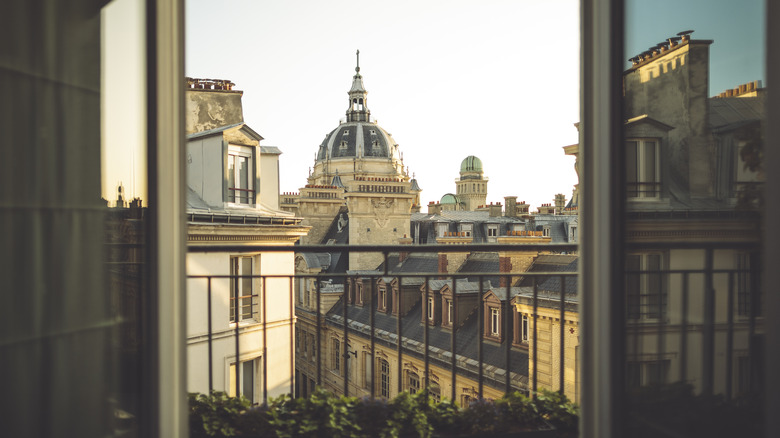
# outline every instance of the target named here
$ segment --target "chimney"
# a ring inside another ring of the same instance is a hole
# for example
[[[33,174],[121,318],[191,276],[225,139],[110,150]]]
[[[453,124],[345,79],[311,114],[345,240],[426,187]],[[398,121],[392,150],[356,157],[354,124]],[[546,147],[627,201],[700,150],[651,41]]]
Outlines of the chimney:
[[[530,204],[526,203],[525,201],[521,201],[521,202],[515,205],[516,213],[521,214],[528,214],[529,212]]]
[[[516,210],[516,202],[517,196],[505,196],[505,216],[510,217],[517,217]]]
[[[500,217],[502,214],[502,207],[501,203],[491,203],[489,206],[489,217]]]

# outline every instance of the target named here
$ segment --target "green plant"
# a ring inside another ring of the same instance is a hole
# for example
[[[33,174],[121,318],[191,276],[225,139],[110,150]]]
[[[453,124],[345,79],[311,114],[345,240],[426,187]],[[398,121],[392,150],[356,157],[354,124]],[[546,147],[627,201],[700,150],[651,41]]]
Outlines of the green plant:
[[[189,393],[190,417],[190,427],[192,431],[210,436],[224,437],[236,435],[236,427],[240,422],[240,418],[252,404],[245,397],[230,397],[225,392],[213,391],[209,395]]]
[[[294,399],[287,395],[270,399],[267,405],[253,408],[245,398],[228,397],[223,391],[209,394],[190,394],[190,424],[192,437],[218,436],[287,437],[400,438],[404,437],[461,436],[465,433],[478,436],[487,433],[514,433],[545,428],[543,418],[564,429],[576,430],[577,407],[561,394],[542,390],[533,401],[521,393],[512,393],[497,401],[479,400],[462,409],[448,399],[436,404],[423,390],[415,394],[401,393],[391,401],[376,399],[337,396],[319,388],[307,398]]]
[[[560,430],[567,432],[569,431],[574,432],[578,431],[579,413],[579,407],[568,399],[565,395],[559,392],[542,389],[536,393],[535,403],[536,409],[540,415]]]

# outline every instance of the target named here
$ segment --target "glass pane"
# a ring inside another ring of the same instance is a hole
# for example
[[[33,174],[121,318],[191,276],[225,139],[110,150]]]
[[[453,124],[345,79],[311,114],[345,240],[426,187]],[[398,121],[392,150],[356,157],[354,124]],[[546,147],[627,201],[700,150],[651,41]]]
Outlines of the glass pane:
[[[236,160],[236,156],[232,155],[228,155],[228,185],[229,189],[236,188],[236,177],[235,172]],[[236,202],[236,191],[232,190],[229,190],[229,202]]]
[[[637,171],[637,141],[628,141],[626,144],[626,167],[627,189],[629,198],[638,196],[637,187],[638,176]]]
[[[250,402],[254,402],[254,381],[255,373],[254,369],[255,361],[251,360],[242,363],[242,393]]]
[[[253,285],[254,279],[251,277],[252,273],[252,267],[253,259],[250,257],[241,257],[241,273],[242,277],[241,281],[242,287],[241,292],[242,300],[242,319],[253,318],[253,310],[252,305]]]
[[[238,188],[244,189],[243,191],[239,191],[238,194],[240,198],[240,203],[248,203],[248,198],[249,194],[245,190],[249,188],[249,177],[248,162],[248,158],[244,157],[238,157],[239,163],[239,175]]]
[[[639,261],[631,255],[625,258],[627,297],[626,332],[627,407],[626,436],[648,437],[662,434],[681,437],[714,436],[725,430],[741,430],[760,437],[742,406],[761,407],[761,384],[753,385],[754,393],[741,392],[738,370],[738,353],[750,358],[760,355],[763,321],[746,311],[740,325],[729,322],[747,301],[748,295],[739,293],[746,280],[738,275],[745,262],[738,255],[760,252],[761,177],[747,184],[738,169],[761,169],[761,131],[765,126],[765,0],[729,1],[687,0],[653,2],[626,0],[624,94],[624,138],[638,140],[639,149],[627,148],[627,160],[640,162],[636,174],[627,167],[626,250],[644,257]],[[746,371],[754,384],[763,380],[759,369]],[[716,410],[709,401],[714,397],[723,402]],[[633,270],[645,269],[638,282]],[[753,265],[748,275],[760,277]],[[642,391],[631,391],[633,385],[643,386]]]

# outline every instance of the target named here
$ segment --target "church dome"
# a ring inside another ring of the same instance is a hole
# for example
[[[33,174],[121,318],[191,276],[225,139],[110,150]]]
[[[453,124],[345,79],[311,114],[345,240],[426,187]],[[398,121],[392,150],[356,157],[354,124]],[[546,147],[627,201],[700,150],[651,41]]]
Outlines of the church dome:
[[[460,172],[482,172],[483,170],[481,160],[477,157],[472,155],[465,158],[462,162]]]
[[[322,161],[327,159],[354,158],[396,158],[398,146],[389,133],[375,123],[371,122],[355,121],[340,124],[337,128],[326,135],[318,150],[317,161]]]
[[[357,51],[358,60],[351,88],[348,92],[348,108],[346,112],[346,123],[342,123],[335,129],[326,135],[318,150],[316,157],[317,162],[342,159],[383,158],[399,159],[398,146],[389,133],[372,121],[371,113],[368,107],[367,96],[368,92],[365,88],[359,65],[359,51]]]

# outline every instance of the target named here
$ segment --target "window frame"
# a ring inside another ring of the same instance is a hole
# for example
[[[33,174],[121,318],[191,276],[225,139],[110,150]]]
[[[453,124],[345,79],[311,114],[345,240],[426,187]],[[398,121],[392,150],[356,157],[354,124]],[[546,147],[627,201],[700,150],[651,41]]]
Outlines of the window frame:
[[[381,397],[386,398],[390,398],[391,386],[391,373],[390,364],[388,360],[380,357],[381,358],[377,358],[378,365],[377,370],[379,375],[377,381],[379,388],[378,392]]]
[[[659,200],[661,196],[661,165],[660,161],[661,157],[660,151],[662,142],[662,139],[658,137],[627,137],[624,142],[626,150],[626,195],[628,200],[633,201],[649,200],[650,201]],[[649,143],[653,143],[655,147],[654,156],[653,180],[648,180],[647,171],[645,164],[647,155],[645,150]],[[629,181],[629,161],[631,158],[628,145],[630,143],[636,143],[636,151],[635,156],[636,167],[635,171],[636,177],[636,182]],[[638,189],[642,185],[652,185],[655,187],[650,191]],[[632,185],[638,186],[634,190],[630,189]],[[636,196],[631,196],[633,192]]]
[[[500,338],[501,336],[501,312],[499,307],[489,306],[489,310],[490,322],[489,326],[490,330],[489,334],[491,337]]]
[[[229,324],[240,323],[255,323],[259,322],[260,310],[259,294],[254,292],[256,288],[254,275],[256,261],[254,256],[239,255],[235,256],[230,256],[230,279],[229,302]],[[244,273],[245,266],[242,261],[249,261],[250,270],[249,274]],[[247,300],[249,300],[249,312],[248,316],[243,310],[246,305]],[[244,288],[249,285],[249,295],[246,294]],[[250,278],[242,278],[241,281],[237,281],[239,277],[246,277]],[[242,309],[239,316],[238,309]],[[240,299],[241,305],[237,304]]]
[[[227,166],[226,170],[227,178],[228,203],[236,205],[256,205],[256,198],[254,164],[255,151],[254,147],[229,144],[228,149]],[[233,161],[237,158],[245,158],[247,164],[246,187],[237,186],[240,179],[240,168],[237,161]],[[242,197],[236,196],[236,192],[247,192],[247,202],[241,202]],[[231,187],[231,164],[233,164],[233,172],[232,170],[233,183]]]
[[[641,253],[626,253],[626,284],[625,288],[626,294],[626,318],[627,322],[655,321],[668,319],[668,268],[667,264],[668,256],[663,252],[645,252]],[[635,257],[639,257],[639,264],[638,269],[630,267],[631,262]],[[650,257],[658,257],[658,268],[650,266]],[[630,282],[635,277],[638,288],[636,292],[631,291]],[[657,285],[660,289],[660,294],[653,290],[653,281],[657,281]],[[657,307],[656,311],[651,310]]]

